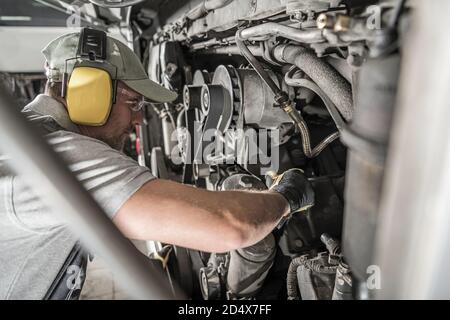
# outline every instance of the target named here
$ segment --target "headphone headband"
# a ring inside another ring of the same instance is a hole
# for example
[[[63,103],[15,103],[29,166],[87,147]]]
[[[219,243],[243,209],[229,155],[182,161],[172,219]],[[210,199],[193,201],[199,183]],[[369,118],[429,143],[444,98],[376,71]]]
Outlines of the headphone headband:
[[[61,95],[64,99],[66,96],[68,76],[67,71],[67,62],[71,60],[80,60],[85,62],[78,64],[78,66],[82,65],[96,68],[100,67],[96,63],[106,64],[113,68],[100,68],[108,72],[114,82],[113,85],[113,103],[117,102],[116,101],[117,77],[117,67],[106,60],[107,56],[107,34],[103,31],[85,27],[81,30],[79,40],[76,57],[66,59],[64,65],[64,72],[62,76],[62,82]]]
[[[94,61],[98,59],[102,60],[106,60],[107,42],[107,37],[104,31],[87,28],[84,28],[81,30],[77,54],[82,57]]]

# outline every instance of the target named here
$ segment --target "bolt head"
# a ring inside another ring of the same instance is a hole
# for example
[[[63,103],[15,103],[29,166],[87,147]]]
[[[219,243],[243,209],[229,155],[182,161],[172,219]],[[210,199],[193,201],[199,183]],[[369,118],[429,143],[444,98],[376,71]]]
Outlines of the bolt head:
[[[330,20],[327,14],[323,13],[321,13],[318,17],[316,21],[317,26],[319,29],[323,29],[329,27]]]
[[[203,106],[206,108],[208,108],[209,104],[209,95],[208,91],[206,91],[203,93],[202,102]]]
[[[184,93],[184,101],[186,105],[189,105],[190,101],[190,97],[189,90],[188,88],[185,88]]]
[[[303,241],[299,239],[298,239],[294,241],[295,246],[299,248],[303,247]]]

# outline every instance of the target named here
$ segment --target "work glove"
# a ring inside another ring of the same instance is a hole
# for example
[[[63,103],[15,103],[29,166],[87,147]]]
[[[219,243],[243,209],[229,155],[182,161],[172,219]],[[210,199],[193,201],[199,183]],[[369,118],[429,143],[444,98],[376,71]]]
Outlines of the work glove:
[[[279,175],[273,177],[274,181],[269,190],[280,193],[288,202],[291,210],[290,214],[308,209],[314,205],[314,192],[310,183],[305,176],[302,170],[294,168],[295,169],[290,169]]]

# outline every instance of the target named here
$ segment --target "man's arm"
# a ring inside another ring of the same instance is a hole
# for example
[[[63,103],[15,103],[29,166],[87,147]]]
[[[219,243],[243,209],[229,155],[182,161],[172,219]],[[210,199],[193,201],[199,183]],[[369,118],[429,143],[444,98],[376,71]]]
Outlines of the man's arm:
[[[273,230],[283,216],[290,212],[289,202],[280,194],[275,192],[227,191],[210,191],[160,179],[151,181],[142,186],[118,211],[113,220],[120,230],[129,238],[147,240],[157,240],[163,242],[204,251],[217,252],[225,252],[241,247],[247,247],[262,239]]]

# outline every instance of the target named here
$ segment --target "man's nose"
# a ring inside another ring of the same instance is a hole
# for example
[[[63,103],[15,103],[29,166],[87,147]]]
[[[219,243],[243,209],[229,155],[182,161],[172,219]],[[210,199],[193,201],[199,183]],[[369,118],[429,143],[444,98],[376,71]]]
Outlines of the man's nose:
[[[136,112],[133,112],[132,115],[132,124],[135,125],[141,125],[143,121],[143,112],[144,111],[140,110]]]

